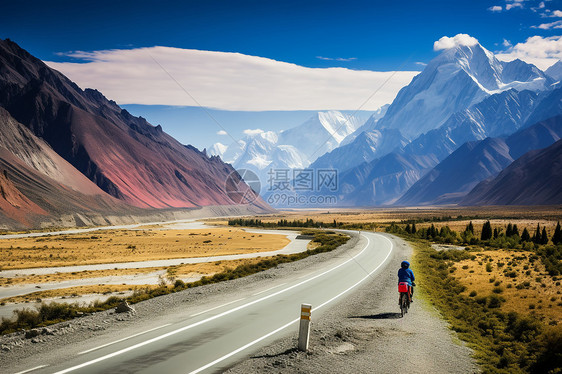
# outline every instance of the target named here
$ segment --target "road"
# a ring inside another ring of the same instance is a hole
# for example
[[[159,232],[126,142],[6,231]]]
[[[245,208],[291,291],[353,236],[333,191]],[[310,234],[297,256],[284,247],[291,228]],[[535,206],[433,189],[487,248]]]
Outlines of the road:
[[[221,305],[200,306],[181,319],[161,326],[147,325],[145,330],[131,336],[114,336],[107,341],[86,342],[79,353],[69,347],[67,355],[53,352],[52,363],[47,360],[36,366],[37,362],[30,362],[26,370],[34,369],[33,373],[205,373],[220,372],[257,349],[286,334],[296,334],[301,303],[313,304],[312,319],[321,318],[322,312],[366,280],[384,268],[391,256],[394,244],[387,237],[374,233],[362,233],[352,255],[341,257],[337,263],[331,262],[329,267],[313,271],[308,274],[287,275],[281,284],[247,295],[241,291],[234,294]]]

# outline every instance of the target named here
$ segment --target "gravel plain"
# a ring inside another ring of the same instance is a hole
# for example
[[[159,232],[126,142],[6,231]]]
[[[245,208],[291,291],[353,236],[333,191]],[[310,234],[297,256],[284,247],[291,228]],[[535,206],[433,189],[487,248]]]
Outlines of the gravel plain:
[[[410,255],[411,249],[400,239],[394,238],[395,250],[389,265],[377,276],[361,285],[351,294],[324,311],[315,319],[314,310],[309,353],[296,352],[296,331],[288,331],[272,344],[253,352],[227,372],[234,373],[385,373],[391,372],[426,373],[465,373],[478,372],[470,350],[462,345],[432,307],[418,298],[407,316],[398,319],[396,274],[400,261]],[[314,256],[241,279],[204,286],[156,298],[134,305],[135,313],[118,314],[111,310],[84,316],[77,319],[30,332],[20,332],[0,337],[0,367],[7,373],[25,370],[78,352],[91,346],[113,340],[113,336],[128,336],[158,325],[175,322],[208,305],[227,301],[235,295],[248,294],[283,281],[284,275],[295,272],[304,274],[357,252],[355,245],[358,239],[355,235],[348,243],[332,252]]]

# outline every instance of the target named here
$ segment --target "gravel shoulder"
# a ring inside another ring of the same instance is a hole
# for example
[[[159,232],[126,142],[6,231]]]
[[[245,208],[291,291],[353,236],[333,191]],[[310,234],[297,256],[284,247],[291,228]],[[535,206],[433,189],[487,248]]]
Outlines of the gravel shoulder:
[[[398,318],[398,311],[395,273],[402,259],[410,255],[411,250],[401,239],[393,238],[395,245],[394,255],[389,265],[376,277],[363,283],[351,294],[317,316],[313,314],[310,351],[306,353],[295,352],[297,331],[289,331],[273,343],[252,353],[249,357],[228,370],[229,373],[326,373],[343,372],[366,373],[407,372],[414,373],[467,373],[479,371],[470,356],[471,351],[460,343],[431,306],[417,299],[406,318]],[[119,314],[109,311],[97,313],[42,329],[38,329],[35,337],[22,332],[0,337],[0,366],[7,372],[17,372],[77,354],[94,346],[114,340],[116,336],[125,337],[162,325],[183,320],[189,315],[206,309],[210,306],[222,304],[281,283],[287,274],[307,274],[332,262],[340,261],[358,252],[356,246],[358,238],[356,234],[348,243],[332,252],[313,256],[244,278],[196,288],[156,298],[134,305],[136,312]]]

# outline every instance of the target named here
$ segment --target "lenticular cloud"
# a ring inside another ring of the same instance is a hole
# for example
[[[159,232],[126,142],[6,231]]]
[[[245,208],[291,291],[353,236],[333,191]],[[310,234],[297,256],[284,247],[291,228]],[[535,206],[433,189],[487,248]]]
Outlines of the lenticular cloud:
[[[467,34],[458,34],[453,37],[444,36],[434,43],[434,50],[436,51],[448,49],[453,48],[459,46],[472,46],[478,44],[478,40],[475,38]]]
[[[355,110],[359,108],[366,110],[375,110],[393,100],[399,90],[410,82],[419,71],[365,71],[340,68],[311,68],[265,58],[234,53],[193,50],[167,47],[151,47],[135,49],[69,53],[68,56],[83,61],[77,62],[46,62],[51,67],[57,69],[84,88],[97,88],[110,98],[121,104],[192,106],[198,105],[226,110],[262,111],[267,110]]]

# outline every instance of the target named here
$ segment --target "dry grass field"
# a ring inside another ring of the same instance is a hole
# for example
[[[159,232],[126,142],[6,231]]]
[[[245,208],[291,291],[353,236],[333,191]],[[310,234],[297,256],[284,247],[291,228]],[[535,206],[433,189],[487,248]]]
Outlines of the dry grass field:
[[[499,250],[487,250],[475,254],[475,258],[461,261],[455,264],[455,270],[452,274],[467,288],[464,294],[474,297],[482,297],[496,294],[506,300],[502,305],[502,310],[507,312],[514,311],[523,315],[534,314],[547,324],[562,323],[562,288],[559,280],[548,275],[542,262],[538,259],[533,260],[534,253],[527,251]]]
[[[212,228],[197,230],[157,230],[153,229],[137,230],[113,230],[91,233],[16,239],[0,239],[0,269],[14,269],[95,264],[155,260],[252,253],[277,250],[282,248],[290,242],[286,237],[272,234],[255,234],[246,232],[238,228]]]
[[[132,291],[136,288],[154,288],[158,286],[154,285],[143,285],[139,286],[121,285],[90,285],[86,286],[79,286],[61,289],[39,291],[24,295],[6,298],[0,300],[0,303],[4,304],[13,303],[26,303],[40,301],[44,299],[57,298],[62,297],[67,298],[71,298],[83,295],[99,295],[122,292]]]
[[[553,233],[558,221],[562,221],[562,206],[544,206],[522,207],[518,206],[510,207],[506,206],[496,207],[431,207],[352,209],[308,210],[300,210],[284,211],[274,214],[247,218],[257,218],[266,223],[273,223],[283,219],[290,221],[312,219],[317,222],[332,223],[335,219],[338,223],[347,224],[360,224],[373,223],[375,231],[383,231],[389,223],[410,220],[427,220],[427,222],[416,223],[417,228],[426,228],[434,224],[438,229],[444,226],[449,226],[453,231],[462,232],[471,220],[475,230],[475,236],[479,236],[483,223],[490,219],[492,227],[503,228],[504,233],[508,223],[517,224],[520,234],[526,227],[532,237],[538,224],[546,229],[549,236]],[[217,225],[227,226],[228,221],[223,219],[209,219],[208,222]],[[452,220],[434,221],[434,217],[439,219],[443,217],[451,217]]]
[[[0,287],[5,286],[28,284],[33,284],[52,283],[79,279],[105,277],[116,276],[125,276],[142,274],[146,274],[166,269],[163,267],[152,267],[150,268],[115,269],[91,271],[83,271],[67,273],[56,273],[36,275],[30,275],[5,278],[0,277]]]
[[[37,284],[75,279],[94,278],[108,276],[120,276],[151,273],[159,271],[166,271],[165,275],[160,281],[169,284],[173,284],[176,279],[186,278],[194,278],[204,276],[211,276],[229,269],[233,269],[241,265],[251,265],[272,257],[261,257],[259,258],[222,261],[194,264],[187,264],[169,267],[160,267],[136,269],[128,269],[93,271],[88,271],[73,273],[61,273],[27,277],[7,278],[0,278],[1,285],[26,284]],[[40,290],[25,295],[0,299],[0,303],[23,303],[35,301],[42,299],[60,297],[70,297],[91,294],[104,294],[135,290],[140,288],[144,289],[158,287],[158,284],[140,285],[128,285],[124,279],[125,284],[115,285],[103,284],[71,287],[52,290]]]
[[[562,219],[562,206],[536,206],[530,207],[512,206],[505,206],[497,207],[492,206],[488,207],[420,207],[357,209],[302,210],[282,211],[277,214],[258,216],[263,222],[274,222],[280,219],[296,220],[304,220],[310,218],[316,221],[331,222],[335,219],[339,222],[352,223],[362,223],[371,222],[383,224],[403,220],[431,219],[433,217],[451,217],[455,218],[459,216],[468,217],[478,216],[483,220],[491,218],[501,218],[507,220],[539,220],[554,221]],[[226,220],[216,220],[225,224]]]

